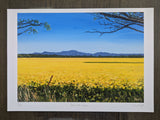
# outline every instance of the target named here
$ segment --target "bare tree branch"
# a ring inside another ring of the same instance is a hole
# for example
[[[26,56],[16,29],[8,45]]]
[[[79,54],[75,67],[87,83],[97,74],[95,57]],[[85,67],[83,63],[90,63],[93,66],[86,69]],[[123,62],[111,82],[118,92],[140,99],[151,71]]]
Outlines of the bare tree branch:
[[[20,35],[29,31],[31,31],[31,28],[29,28],[25,30],[22,32],[18,33],[18,35]]]
[[[124,28],[128,27],[129,27],[131,29],[132,29],[139,32],[143,32],[144,31],[137,30],[131,27],[130,27],[129,26],[133,24],[133,23],[125,25],[122,27],[118,28],[118,29],[107,32],[108,31],[103,32],[105,31],[96,31],[98,30],[94,31],[85,31],[88,33],[99,33],[100,35],[101,36],[106,33],[113,33],[118,31]]]
[[[20,29],[25,28],[31,26],[40,26],[44,24],[42,23],[38,24],[30,24],[25,26],[19,27],[17,28]]]
[[[120,15],[119,16],[114,14],[104,13],[100,13],[101,15],[113,18],[120,18],[120,19],[129,21],[134,22],[143,23],[144,22],[143,19],[137,19],[133,17],[124,17]]]
[[[87,31],[87,33],[100,33],[100,35],[102,35],[106,33],[113,33],[123,29],[126,28],[142,33],[144,33],[143,28],[144,24],[144,20],[143,13],[137,12],[118,12],[116,13],[99,13],[93,14],[96,16],[95,20],[98,20],[99,25],[104,26],[103,31],[101,30],[95,29],[97,30],[91,31]]]
[[[20,30],[18,34],[19,35],[20,35],[27,32],[32,33],[30,32],[37,33],[37,30],[34,28],[38,26],[42,26],[42,25],[48,30],[50,30],[51,29],[49,24],[47,22],[43,23],[41,23],[37,20],[20,20],[18,21],[18,25],[17,29]]]

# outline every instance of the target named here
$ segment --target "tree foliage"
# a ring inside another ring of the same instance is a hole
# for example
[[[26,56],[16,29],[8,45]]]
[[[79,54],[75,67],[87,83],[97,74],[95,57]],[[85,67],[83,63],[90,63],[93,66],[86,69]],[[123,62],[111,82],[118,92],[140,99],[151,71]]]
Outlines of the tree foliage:
[[[102,35],[106,33],[113,33],[123,29],[126,28],[142,33],[144,33],[143,27],[144,25],[144,14],[141,12],[113,12],[115,13],[111,12],[112,13],[107,12],[109,13],[98,13],[94,14],[94,20],[98,21],[99,25],[103,26],[103,30],[101,30],[97,29],[97,28],[90,31],[86,31],[89,33],[100,33],[98,34]]]
[[[29,20],[22,19],[24,20],[21,19],[19,20],[18,21],[18,35],[22,35],[24,33],[30,33],[28,34],[33,33],[37,33],[38,32],[36,28],[36,27],[41,26],[43,26],[46,30],[50,30],[51,29],[50,25],[46,22],[43,23],[38,21],[39,20],[27,19]]]

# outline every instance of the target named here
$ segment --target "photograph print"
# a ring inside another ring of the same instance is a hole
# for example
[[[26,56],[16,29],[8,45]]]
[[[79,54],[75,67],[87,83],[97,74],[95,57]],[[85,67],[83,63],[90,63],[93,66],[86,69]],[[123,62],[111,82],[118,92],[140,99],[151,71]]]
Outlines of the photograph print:
[[[20,102],[111,102],[144,103],[144,12],[91,12],[71,13],[17,13],[17,81],[17,101]]]

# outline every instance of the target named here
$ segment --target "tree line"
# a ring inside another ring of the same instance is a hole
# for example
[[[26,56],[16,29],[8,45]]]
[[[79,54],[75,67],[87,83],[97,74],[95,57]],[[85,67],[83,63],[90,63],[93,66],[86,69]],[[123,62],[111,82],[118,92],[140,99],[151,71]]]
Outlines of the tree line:
[[[18,58],[142,58],[145,56],[143,55],[126,55],[112,56],[91,56],[93,55],[87,56],[70,56],[64,55],[66,56],[62,55],[43,55],[29,54],[18,54]]]

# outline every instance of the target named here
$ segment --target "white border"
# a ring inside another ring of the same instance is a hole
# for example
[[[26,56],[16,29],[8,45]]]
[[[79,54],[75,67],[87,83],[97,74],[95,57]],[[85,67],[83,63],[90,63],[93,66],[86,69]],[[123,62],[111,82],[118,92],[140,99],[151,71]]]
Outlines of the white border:
[[[113,8],[115,9],[109,8],[105,8],[107,9],[8,9],[7,12],[7,78],[8,76],[7,83],[7,111],[69,111],[76,112],[80,111],[93,112],[154,112],[154,39],[153,29],[154,17],[154,9],[152,8]],[[92,103],[72,102],[21,102],[17,102],[17,13],[82,13],[85,12],[144,12],[144,103]]]

